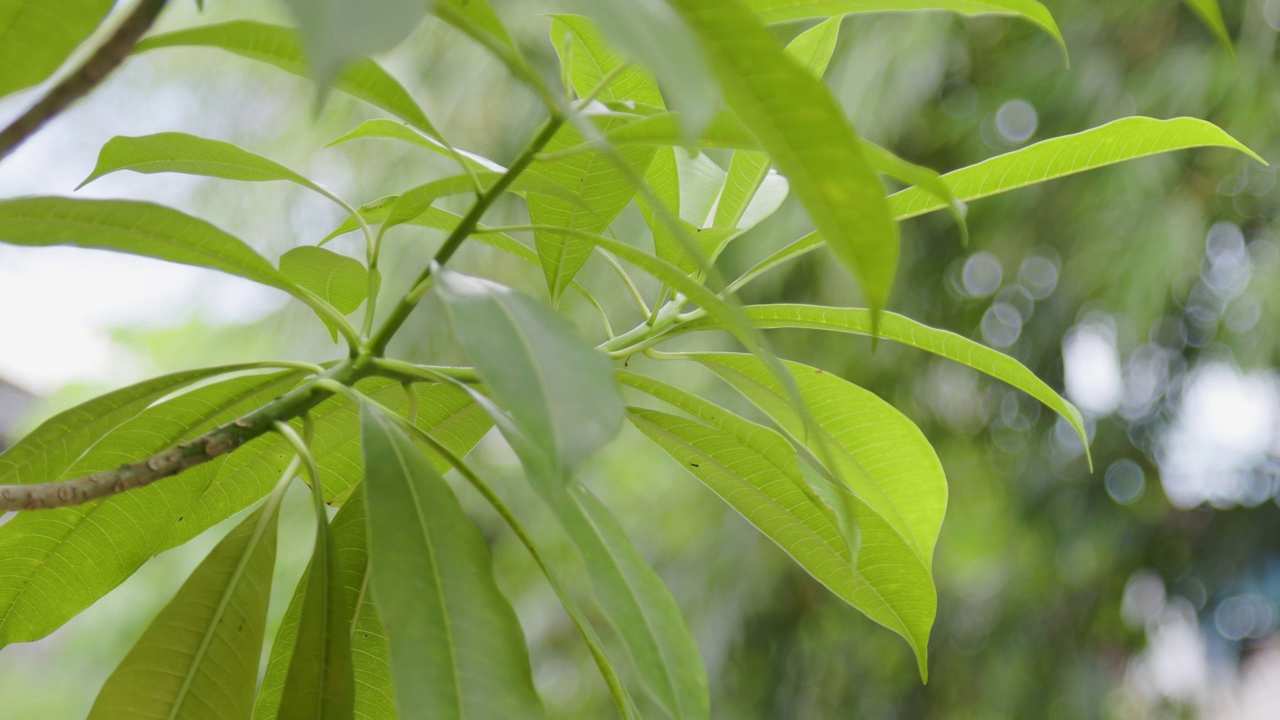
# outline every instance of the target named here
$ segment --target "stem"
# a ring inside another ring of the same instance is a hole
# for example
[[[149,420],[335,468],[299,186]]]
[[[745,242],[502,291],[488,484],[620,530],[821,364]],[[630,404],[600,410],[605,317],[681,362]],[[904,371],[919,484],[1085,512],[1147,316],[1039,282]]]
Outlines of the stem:
[[[311,480],[311,486],[318,522],[327,522],[327,517],[323,492],[320,479],[319,466],[309,449],[308,444],[293,428],[283,421],[275,421],[272,428],[292,445],[298,457],[304,461]]]
[[[445,265],[461,245],[475,230],[482,216],[493,203],[533,161],[535,156],[550,140],[565,122],[561,115],[553,115],[507,170],[485,193],[478,197],[468,213],[462,219],[442,245],[427,268],[423,270],[409,291],[400,301],[366,345],[367,354],[381,355],[392,337],[406,320],[428,288],[433,265]]]
[[[317,377],[256,410],[194,439],[162,451],[143,460],[75,479],[34,484],[0,485],[0,511],[47,509],[79,504],[147,485],[227,454],[272,429],[275,424],[303,415],[332,394],[327,383],[345,385],[371,374],[372,364],[369,359],[346,360]]]
[[[47,122],[62,112],[77,100],[90,92],[118,67],[153,23],[165,4],[165,0],[141,0],[114,32],[81,66],[51,89],[44,97],[0,133],[0,161],[8,155]]]

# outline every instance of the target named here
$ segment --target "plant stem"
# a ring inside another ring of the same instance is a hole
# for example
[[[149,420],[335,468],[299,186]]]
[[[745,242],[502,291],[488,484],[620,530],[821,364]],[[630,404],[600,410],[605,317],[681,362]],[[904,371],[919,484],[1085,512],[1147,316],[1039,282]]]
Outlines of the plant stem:
[[[391,339],[408,317],[428,288],[433,266],[446,264],[460,246],[474,231],[483,215],[493,203],[533,161],[535,156],[550,140],[565,122],[561,115],[553,115],[502,176],[484,193],[478,197],[470,209],[447,238],[434,257],[431,264],[423,270],[409,291],[399,302],[366,346],[366,354],[373,356],[381,355]]]
[[[0,133],[0,161],[8,155],[47,122],[59,114],[77,100],[90,92],[121,64],[154,21],[164,6],[166,0],[141,0],[138,4],[113,33],[80,67],[57,84],[39,101]]]

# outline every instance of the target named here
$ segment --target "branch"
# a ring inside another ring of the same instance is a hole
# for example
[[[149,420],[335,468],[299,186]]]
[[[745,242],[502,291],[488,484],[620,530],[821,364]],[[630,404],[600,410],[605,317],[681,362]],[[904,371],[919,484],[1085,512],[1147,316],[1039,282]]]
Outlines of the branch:
[[[143,35],[150,27],[165,4],[165,0],[141,0],[138,4],[114,32],[77,70],[57,84],[35,105],[0,132],[0,161],[8,155],[47,122],[92,90],[120,65]]]
[[[302,415],[332,394],[321,385],[322,378],[349,385],[368,371],[365,364],[347,361],[252,412],[196,438],[160,452],[146,459],[121,466],[114,470],[99,472],[75,479],[34,484],[0,485],[0,512],[23,510],[49,509],[79,504],[137,488],[180,473],[231,452],[275,427],[275,422],[284,422]]]

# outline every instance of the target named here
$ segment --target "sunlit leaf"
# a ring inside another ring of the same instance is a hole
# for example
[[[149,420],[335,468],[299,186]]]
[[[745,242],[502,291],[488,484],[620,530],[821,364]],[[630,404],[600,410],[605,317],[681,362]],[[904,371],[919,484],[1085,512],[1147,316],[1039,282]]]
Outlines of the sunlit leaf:
[[[885,312],[881,320],[878,336],[953,360],[1002,381],[1031,395],[1067,420],[1083,442],[1088,454],[1088,438],[1082,417],[1079,411],[1016,359],[949,331],[933,328],[900,315]],[[864,309],[780,304],[749,306],[743,309],[744,314],[759,328],[803,328],[872,335],[870,312]],[[715,329],[716,323],[708,319],[699,319],[682,326],[677,332]]]
[[[269,502],[250,515],[226,536],[197,568],[108,679],[89,714],[90,720],[119,720],[163,718],[178,720],[220,720],[227,717],[248,717],[252,709],[275,556],[279,496],[274,494]]]
[[[0,97],[15,91],[38,84],[54,73],[80,44],[97,28],[113,6],[113,0],[68,0],[55,4],[40,0],[8,0],[0,5],[0,86]]]
[[[134,53],[169,47],[204,47],[219,48],[239,55],[271,64],[295,75],[307,77],[308,71],[297,32],[291,28],[249,21],[234,21],[221,24],[203,26],[153,35],[144,39],[135,46]],[[333,87],[385,110],[434,137],[439,135],[425,115],[401,84],[372,60],[357,60],[333,80]]]
[[[618,433],[623,419],[624,409],[614,381],[612,366],[607,357],[590,346],[563,316],[512,289],[489,281],[443,270],[437,277],[436,290],[446,310],[453,333],[495,399],[533,441],[556,471],[568,474]]]
[[[333,309],[289,279],[242,241],[204,221],[167,207],[143,202],[119,200],[90,200],[55,197],[29,197],[0,201],[0,242],[29,246],[73,245],[88,248],[112,250],[222,271],[288,292],[332,319]]]
[[[386,215],[382,220],[383,232],[397,225],[407,223],[430,208],[439,198],[462,193],[475,192],[474,180],[478,180],[484,188],[490,187],[501,177],[501,173],[484,172],[473,175],[461,174],[432,181],[407,190],[390,202]],[[546,197],[553,201],[578,209],[583,208],[583,202],[573,190],[558,183],[535,174],[524,173],[517,178],[508,186],[508,191],[530,193],[531,207],[535,197]]]
[[[1211,123],[1193,118],[1162,120],[1132,116],[1079,133],[1046,140],[940,176],[957,201],[965,202],[1120,162],[1176,150],[1214,146],[1235,149],[1265,164],[1254,152]],[[909,188],[889,197],[889,202],[898,220],[902,220],[948,207],[935,194],[920,188]],[[815,231],[781,249],[752,268],[733,284],[738,286],[768,270],[823,245],[820,233]]]
[[[898,229],[884,200],[884,188],[865,159],[859,138],[828,89],[805,68],[789,56],[753,14],[737,0],[673,0],[708,52],[728,103],[769,153],[835,254],[858,277],[873,312],[884,307],[896,270],[899,247]]]
[[[597,233],[603,232],[631,201],[636,190],[605,152],[589,151],[552,161],[534,162],[529,172],[562,186],[566,191],[579,194],[583,203],[577,204],[553,196],[541,195],[529,197],[529,213],[533,223],[580,229]],[[592,246],[570,235],[535,232],[536,244],[552,300],[556,302],[591,254]],[[653,147],[637,146],[618,149],[624,160],[642,175],[655,154]],[[576,128],[566,127],[556,133],[544,150],[549,153],[582,144],[583,137]],[[603,122],[601,129],[605,131],[623,122],[617,118]]]
[[[713,224],[717,227],[747,227],[748,223],[742,222],[747,213],[748,206],[757,195],[768,177],[771,166],[767,154],[749,151],[739,151],[734,154],[727,172],[727,177],[716,205],[716,211]],[[816,77],[822,77],[833,54],[841,22],[841,17],[833,17],[803,32],[788,44],[786,51]],[[787,187],[782,179],[783,186],[781,194],[785,198]]]
[[[327,516],[318,518],[315,546],[307,573],[302,582],[301,608],[297,621],[295,641],[279,706],[278,720],[336,720],[353,717],[355,701],[352,642],[351,613],[348,608],[338,547]]]
[[[566,65],[573,88],[580,97],[596,91],[595,97],[601,101],[635,102],[658,107],[665,105],[654,77],[641,65],[632,65],[620,70],[627,62],[612,50],[597,27],[587,18],[576,15],[553,15],[551,39],[562,64]]]
[[[604,37],[625,56],[640,63],[655,75],[664,88],[671,108],[680,112],[685,137],[694,137],[709,120],[716,107],[717,89],[704,54],[691,30],[667,4],[656,0],[598,0],[581,6],[595,21]]]
[[[290,181],[329,197],[329,193],[308,179],[280,164],[230,143],[177,132],[167,132],[137,137],[115,136],[102,147],[94,170],[77,188],[83,187],[98,178],[116,171],[126,170],[146,174],[171,172],[245,181]]]
[[[365,508],[362,492],[356,492],[331,520],[331,530],[341,570],[341,580],[347,617],[345,624],[350,636],[355,682],[354,716],[363,720],[394,720],[398,717],[392,694],[387,639],[369,591],[369,570]],[[254,710],[254,720],[276,720],[291,659],[296,647],[304,593],[310,572],[308,568],[308,574],[300,581],[274,640],[270,657]]]
[[[370,291],[369,274],[364,265],[357,260],[315,246],[301,246],[286,252],[280,259],[280,269],[282,273],[300,286],[314,293],[343,314],[350,314],[362,305]],[[332,337],[337,340],[337,329],[330,326]],[[327,323],[327,318],[320,316]]]
[[[461,158],[475,171],[505,172],[506,168],[499,164],[482,156],[462,150],[451,149],[439,140],[409,125],[385,118],[376,118],[363,122],[354,129],[330,142],[328,148],[354,139],[369,138],[394,139],[408,142],[453,159]]]
[[[947,11],[967,15],[1000,15],[1020,18],[1037,26],[1049,34],[1065,49],[1065,42],[1049,10],[1041,3],[1034,0],[745,0],[766,23],[776,23],[802,19],[860,13],[935,10]]]
[[[39,512],[21,513],[0,527],[0,645],[35,640],[48,634],[123,581],[149,559],[167,547],[166,537],[174,525],[186,525],[188,539],[261,497],[279,477],[288,457],[273,457],[266,488],[233,509],[204,524],[189,511],[223,461],[219,459],[157,483],[92,502]],[[100,401],[62,414],[33,433],[38,456],[18,452],[6,475],[15,474],[20,482],[50,481],[78,477],[138,460],[239,417],[292,388],[303,375],[297,371],[231,378],[188,392],[144,411],[143,405],[210,373],[184,373],[183,382],[158,386],[114,407]],[[85,413],[101,409],[103,416],[86,418]],[[127,390],[112,395],[125,401]]]
[[[399,713],[407,718],[541,717],[544,711],[534,688],[524,636],[514,612],[495,584],[488,546],[476,527],[468,520],[447,484],[413,443],[379,410],[367,407],[362,410],[362,434],[366,469],[365,498],[368,518],[372,592],[389,641],[392,675]]]

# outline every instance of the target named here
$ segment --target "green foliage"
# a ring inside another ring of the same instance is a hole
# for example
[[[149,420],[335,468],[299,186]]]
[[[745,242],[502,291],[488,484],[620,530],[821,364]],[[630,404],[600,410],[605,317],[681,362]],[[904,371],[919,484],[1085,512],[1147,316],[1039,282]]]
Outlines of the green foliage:
[[[938,453],[903,409],[840,374],[775,356],[761,330],[815,329],[887,339],[970,367],[1031,396],[1064,418],[1089,449],[1082,414],[1015,357],[888,310],[900,255],[899,221],[947,208],[964,227],[966,202],[1131,159],[1188,148],[1221,147],[1261,159],[1218,127],[1202,120],[1134,117],[1033,144],[942,175],[863,140],[823,79],[842,26],[862,13],[933,10],[1020,18],[1064,44],[1054,17],[1034,0],[613,0],[589,4],[589,16],[554,14],[546,21],[563,88],[554,88],[485,1],[290,2],[298,29],[241,20],[151,35],[132,49],[215,48],[262,62],[352,95],[397,118],[369,118],[330,144],[380,138],[443,157],[457,170],[383,190],[385,198],[349,203],[314,180],[230,143],[174,132],[111,139],[84,184],[116,171],[173,172],[244,181],[288,180],[332,200],[348,216],[324,239],[298,238],[274,265],[248,243],[184,212],[140,201],[37,197],[0,200],[0,242],[31,247],[66,245],[109,250],[226,272],[288,293],[314,310],[346,354],[324,365],[270,361],[177,373],[110,393],[53,417],[0,456],[0,509],[23,510],[0,527],[0,647],[48,635],[126,579],[146,561],[268,498],[213,549],[108,680],[90,717],[431,718],[540,717],[544,712],[521,623],[494,571],[488,541],[444,476],[455,470],[526,548],[587,647],[621,716],[705,720],[713,715],[707,670],[678,600],[606,503],[583,482],[583,472],[629,422],[845,603],[904,638],[925,679],[939,595],[932,564],[950,494]],[[518,155],[503,164],[451,144],[400,82],[367,57],[402,42],[427,12],[483,47],[546,106],[547,120]],[[111,3],[74,3],[60,23],[44,23],[38,2],[0,5],[0,95],[42,81],[97,24]],[[309,567],[295,589],[257,689],[281,498],[305,461],[317,522]],[[826,246],[856,279],[867,308],[781,304],[743,306],[737,291],[762,274]],[[725,248],[781,209],[792,193],[815,228],[724,285]],[[548,303],[504,284],[443,268],[471,238],[519,259]],[[464,458],[495,425],[524,469],[519,504],[509,503]],[[724,381],[748,402],[722,405],[695,391],[628,367],[638,358],[690,360]],[[466,359],[460,367],[411,363],[387,347],[422,330],[405,325],[424,298],[442,355]],[[69,504],[140,462],[156,473],[135,489]],[[445,234],[432,256],[421,241],[384,253],[387,232]],[[605,337],[592,342],[575,322],[578,295],[598,314]],[[1216,2],[1188,2],[1222,41],[1230,44]],[[748,353],[712,351],[694,333],[723,330]],[[364,260],[319,246],[359,229]],[[611,288],[578,276],[598,258],[619,274]],[[819,19],[783,45],[776,23]],[[644,222],[653,244],[613,234]],[[606,292],[628,295],[638,311],[620,312]],[[27,510],[42,491],[56,509]],[[911,187],[888,195],[881,175]],[[165,473],[176,446],[183,466]],[[681,338],[680,353],[655,350]],[[546,549],[567,547],[568,562]]]

